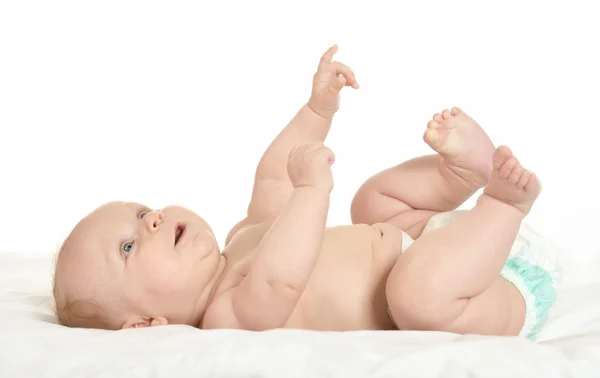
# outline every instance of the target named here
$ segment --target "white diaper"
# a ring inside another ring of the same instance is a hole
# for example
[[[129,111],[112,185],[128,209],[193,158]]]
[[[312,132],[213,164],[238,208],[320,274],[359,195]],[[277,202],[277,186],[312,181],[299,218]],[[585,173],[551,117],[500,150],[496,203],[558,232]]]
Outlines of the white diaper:
[[[412,239],[410,235],[403,231],[401,231],[403,237],[402,242],[402,252],[404,253],[409,246],[413,244],[414,240]]]

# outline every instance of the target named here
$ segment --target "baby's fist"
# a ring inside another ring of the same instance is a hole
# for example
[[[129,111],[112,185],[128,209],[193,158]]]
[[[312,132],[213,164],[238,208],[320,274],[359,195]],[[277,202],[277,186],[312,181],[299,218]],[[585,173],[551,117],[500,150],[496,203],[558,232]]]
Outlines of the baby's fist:
[[[331,168],[335,158],[332,151],[321,143],[298,145],[292,148],[289,154],[287,169],[290,180],[295,188],[307,186],[314,187],[325,190],[330,193],[333,188],[333,178]]]

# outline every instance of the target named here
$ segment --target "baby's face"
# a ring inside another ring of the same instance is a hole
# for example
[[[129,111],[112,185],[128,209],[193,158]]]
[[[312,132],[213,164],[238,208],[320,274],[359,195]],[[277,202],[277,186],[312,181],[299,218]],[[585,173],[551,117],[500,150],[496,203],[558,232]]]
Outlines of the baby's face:
[[[136,203],[113,202],[100,207],[81,221],[66,240],[58,262],[56,271],[58,291],[70,299],[94,299],[110,314],[110,321],[115,328],[145,326],[153,324],[177,323],[197,326],[203,313],[214,282],[222,266],[220,253],[213,233],[208,224],[196,214],[182,207],[174,206],[155,211]]]

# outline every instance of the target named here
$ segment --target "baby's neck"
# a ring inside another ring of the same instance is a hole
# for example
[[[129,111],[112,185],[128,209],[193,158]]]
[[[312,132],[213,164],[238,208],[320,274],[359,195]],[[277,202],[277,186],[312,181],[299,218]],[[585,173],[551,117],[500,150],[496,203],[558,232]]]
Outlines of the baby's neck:
[[[225,256],[221,254],[220,257],[219,264],[215,275],[208,286],[211,287],[211,290],[208,301],[209,304],[212,300],[213,296],[218,287],[225,270],[227,262],[227,260]]]
[[[215,295],[218,290],[219,285],[224,273],[227,262],[225,255],[220,255],[220,257],[217,268],[213,277],[207,286],[208,296],[203,295],[202,297],[206,298],[204,301],[202,314],[198,323],[198,327],[202,325],[204,314],[206,310],[210,305]]]

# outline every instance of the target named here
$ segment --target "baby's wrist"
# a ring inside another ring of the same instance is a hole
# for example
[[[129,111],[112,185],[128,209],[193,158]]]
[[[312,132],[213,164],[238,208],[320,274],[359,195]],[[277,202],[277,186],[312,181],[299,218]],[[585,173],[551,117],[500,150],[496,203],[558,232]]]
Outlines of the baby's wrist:
[[[334,114],[329,114],[330,112],[325,111],[318,106],[314,104],[314,103],[311,98],[306,104],[305,107],[313,116],[320,118],[319,119],[323,121],[331,122]]]

